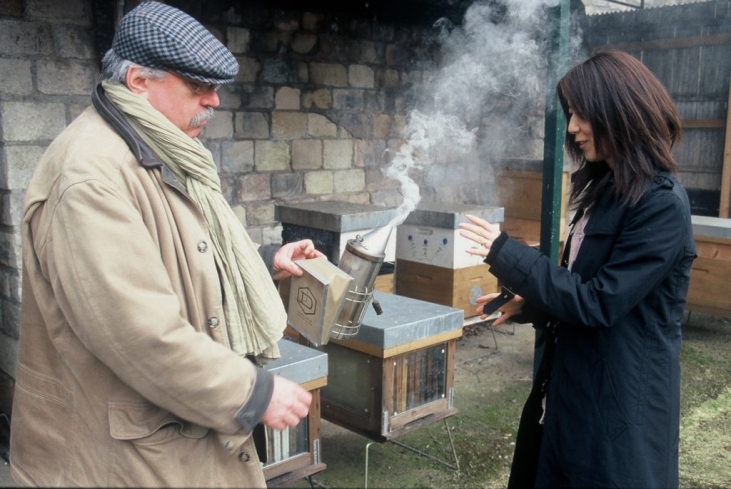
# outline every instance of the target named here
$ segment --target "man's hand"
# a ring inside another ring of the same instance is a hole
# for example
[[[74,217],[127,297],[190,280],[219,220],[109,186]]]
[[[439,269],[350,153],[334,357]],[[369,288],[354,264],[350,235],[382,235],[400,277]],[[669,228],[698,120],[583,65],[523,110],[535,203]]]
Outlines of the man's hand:
[[[312,398],[311,394],[297,384],[280,376],[275,375],[273,379],[273,390],[270,402],[265,412],[260,421],[264,425],[280,431],[290,427],[294,427],[299,423],[301,419],[307,416]]]
[[[300,276],[304,273],[293,261],[318,257],[324,257],[325,255],[315,249],[313,242],[308,239],[303,240],[283,245],[276,253],[273,260],[273,265],[272,276],[274,280],[281,280],[289,277],[293,275]]]

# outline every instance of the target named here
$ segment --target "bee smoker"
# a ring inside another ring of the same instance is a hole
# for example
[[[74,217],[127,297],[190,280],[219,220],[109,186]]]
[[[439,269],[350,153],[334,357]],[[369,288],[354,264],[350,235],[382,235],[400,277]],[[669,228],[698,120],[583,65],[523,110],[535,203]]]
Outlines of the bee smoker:
[[[385,251],[393,226],[389,225],[369,232],[363,236],[359,235],[347,242],[345,250],[339,262],[339,268],[349,275],[354,279],[346,295],[344,304],[331,330],[330,338],[339,339],[349,339],[357,334],[367,307],[373,300],[373,286],[385,257]],[[373,301],[373,305],[378,315],[382,312],[377,302]]]

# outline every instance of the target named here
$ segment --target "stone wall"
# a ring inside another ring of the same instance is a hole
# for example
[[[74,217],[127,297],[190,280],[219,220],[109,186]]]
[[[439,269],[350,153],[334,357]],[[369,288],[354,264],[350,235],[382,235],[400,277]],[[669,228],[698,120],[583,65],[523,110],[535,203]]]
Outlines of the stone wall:
[[[0,310],[0,411],[9,412],[15,368],[21,295],[21,250],[19,230],[24,192],[41,154],[53,138],[84,109],[98,72],[96,56],[93,47],[93,33],[89,2],[84,0],[67,0],[60,2],[53,0],[6,0],[0,3],[0,199]]]
[[[234,83],[219,90],[221,106],[200,137],[218,164],[224,195],[254,240],[261,243],[281,242],[281,226],[274,217],[275,204],[331,200],[386,206],[401,204],[399,184],[382,173],[399,146],[408,115],[440,67],[443,57],[432,22],[380,22],[372,18],[333,12],[266,10],[263,6],[245,12],[227,2],[211,0],[206,2],[169,1],[203,22],[237,57],[241,69]],[[98,77],[99,57],[107,47],[112,33],[106,28],[118,2],[89,0],[5,0],[0,2],[0,195],[2,199],[0,282],[0,411],[10,412],[17,346],[20,303],[21,252],[19,231],[23,192],[43,152],[52,139],[89,104],[89,95]],[[444,150],[435,163],[412,172],[424,201],[479,203],[488,194],[473,161],[469,164]],[[521,158],[542,157],[542,104],[528,113],[519,134],[498,122],[505,105],[497,103],[482,126],[500,126],[502,144],[518,138]],[[100,20],[98,8],[108,9]],[[127,0],[127,8],[139,2]]]

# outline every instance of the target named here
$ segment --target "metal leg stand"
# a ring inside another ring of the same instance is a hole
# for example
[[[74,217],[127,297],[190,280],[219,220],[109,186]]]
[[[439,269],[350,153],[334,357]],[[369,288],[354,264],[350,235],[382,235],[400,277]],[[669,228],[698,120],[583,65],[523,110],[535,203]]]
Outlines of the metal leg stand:
[[[446,417],[443,421],[447,432],[454,461],[454,465],[433,456],[418,449],[395,440],[388,440],[388,441],[411,451],[456,471],[460,471],[459,463],[450,429],[447,422]],[[365,483],[364,488],[367,489],[368,485],[368,476],[369,450],[370,446],[378,442],[370,442],[366,445],[365,458]]]

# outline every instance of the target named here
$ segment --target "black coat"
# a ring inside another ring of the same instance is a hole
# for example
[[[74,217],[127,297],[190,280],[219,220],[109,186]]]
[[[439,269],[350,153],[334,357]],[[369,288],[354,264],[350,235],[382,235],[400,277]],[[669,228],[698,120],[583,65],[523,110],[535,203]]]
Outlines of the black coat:
[[[571,271],[553,264],[545,255],[502,234],[486,260],[491,266],[490,271],[511,290],[525,298],[537,328],[551,327],[547,351],[554,350],[552,365],[536,377],[533,390],[525,406],[521,420],[510,483],[513,487],[528,487],[535,475],[535,487],[678,487],[681,321],[688,289],[690,268],[695,252],[688,199],[683,187],[668,173],[660,173],[635,207],[620,204],[608,193],[595,204],[585,228],[585,237]],[[545,424],[538,426],[545,383],[546,399]]]

